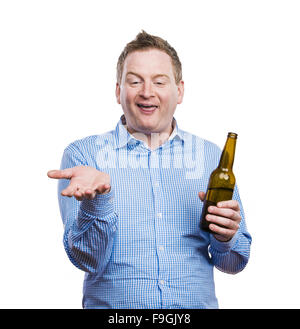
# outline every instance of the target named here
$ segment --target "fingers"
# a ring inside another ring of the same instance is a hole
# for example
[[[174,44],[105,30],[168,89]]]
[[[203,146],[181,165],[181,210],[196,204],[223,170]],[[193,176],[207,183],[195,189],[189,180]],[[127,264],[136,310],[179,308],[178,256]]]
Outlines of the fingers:
[[[216,239],[223,242],[227,242],[231,240],[235,234],[237,232],[234,230],[230,230],[227,228],[223,228],[218,225],[212,224],[210,224],[209,227],[213,234]]]
[[[203,201],[205,200],[205,192],[202,192],[202,191],[198,193],[198,195],[202,202]]]
[[[91,200],[95,198],[97,194],[105,194],[109,192],[111,188],[112,187],[108,184],[104,184],[95,189],[87,188],[72,184],[70,184],[67,188],[62,191],[60,195],[70,197],[74,196],[78,201],[83,201],[81,200],[86,199]]]
[[[209,227],[214,234],[216,238],[222,241],[229,241],[239,229],[239,224],[241,220],[241,217],[238,202],[235,200],[231,200],[227,201],[219,202],[217,207],[211,205],[208,209],[208,213],[209,212],[206,216],[207,221],[211,223]]]
[[[85,192],[84,196],[86,196],[84,197],[90,200],[94,199],[97,193],[94,191],[90,189],[87,189]]]
[[[95,198],[96,194],[96,192],[89,189],[85,190],[79,187],[69,185],[66,189],[61,192],[62,197],[63,196],[72,197],[74,196],[78,201],[81,201],[86,198],[87,199],[91,200]]]
[[[228,218],[218,216],[209,214],[206,216],[207,221],[212,223],[213,224],[217,225],[226,229],[237,231],[239,227],[239,221]]]
[[[208,212],[213,215],[211,215],[211,217],[214,215],[214,217],[218,217],[230,219],[231,221],[235,221],[239,222],[241,219],[240,213],[232,208],[222,208],[211,206],[208,208]]]
[[[102,185],[96,189],[96,193],[97,192],[101,194],[105,194],[109,192],[111,188],[109,184],[104,184]]]
[[[70,179],[72,177],[73,173],[73,172],[72,168],[66,168],[68,169],[58,170],[49,170],[47,174],[49,178],[60,179]]]
[[[70,184],[67,188],[62,191],[61,190],[61,194],[62,196],[66,196],[70,197],[74,196],[75,192],[79,189],[78,186],[74,185],[75,184]]]
[[[228,201],[224,201],[218,202],[217,207],[222,208],[230,208],[236,211],[240,211],[239,203],[235,200],[226,200]]]
[[[74,196],[78,201],[82,201],[85,198],[89,199],[90,197],[91,199],[91,195],[89,192],[87,197],[86,192],[87,191],[82,190],[84,189],[79,188],[74,192]]]

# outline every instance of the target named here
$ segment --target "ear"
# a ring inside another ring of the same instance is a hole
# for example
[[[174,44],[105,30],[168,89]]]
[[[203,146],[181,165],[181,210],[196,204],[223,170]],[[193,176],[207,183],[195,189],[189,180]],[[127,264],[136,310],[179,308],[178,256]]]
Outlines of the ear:
[[[181,104],[183,100],[184,92],[184,82],[182,79],[178,84],[177,86],[178,90],[178,99],[177,104]]]
[[[118,105],[119,104],[121,104],[120,101],[120,87],[119,83],[116,83],[116,91],[115,92]]]

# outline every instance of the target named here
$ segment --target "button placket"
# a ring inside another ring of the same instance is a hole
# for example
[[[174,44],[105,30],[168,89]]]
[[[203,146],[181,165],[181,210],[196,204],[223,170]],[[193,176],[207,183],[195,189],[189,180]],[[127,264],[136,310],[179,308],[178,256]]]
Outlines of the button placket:
[[[165,248],[166,243],[165,239],[164,208],[162,192],[160,183],[161,181],[159,163],[160,165],[159,153],[155,151],[149,153],[149,171],[151,179],[152,185],[152,189],[154,197],[155,228],[156,240],[156,246],[159,268],[158,276],[157,280],[160,289],[165,289],[166,283],[168,279],[168,267],[165,265],[167,264]],[[152,155],[153,157],[152,161],[151,159]]]

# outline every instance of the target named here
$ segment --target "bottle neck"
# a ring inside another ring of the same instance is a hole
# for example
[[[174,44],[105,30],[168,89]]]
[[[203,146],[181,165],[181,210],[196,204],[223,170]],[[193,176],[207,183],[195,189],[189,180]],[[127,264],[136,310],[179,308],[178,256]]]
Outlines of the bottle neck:
[[[228,136],[222,153],[219,164],[218,168],[223,169],[227,169],[228,171],[232,171],[233,164],[234,160],[236,144],[237,137],[236,134],[228,134]]]

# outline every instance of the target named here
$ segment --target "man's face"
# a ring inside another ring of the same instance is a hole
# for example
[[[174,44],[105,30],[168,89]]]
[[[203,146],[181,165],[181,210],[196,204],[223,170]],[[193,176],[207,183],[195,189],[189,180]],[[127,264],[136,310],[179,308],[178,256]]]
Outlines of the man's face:
[[[148,135],[152,133],[163,133],[170,134],[172,130],[172,120],[177,104],[181,103],[183,98],[184,88],[183,81],[176,85],[172,63],[170,56],[164,52],[157,49],[151,49],[142,51],[135,51],[129,54],[125,59],[121,83],[117,83],[116,90],[117,102],[122,105],[126,120],[127,128],[130,133],[138,132]]]

